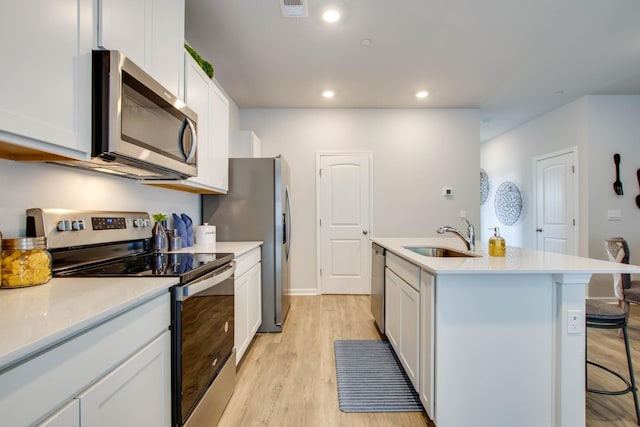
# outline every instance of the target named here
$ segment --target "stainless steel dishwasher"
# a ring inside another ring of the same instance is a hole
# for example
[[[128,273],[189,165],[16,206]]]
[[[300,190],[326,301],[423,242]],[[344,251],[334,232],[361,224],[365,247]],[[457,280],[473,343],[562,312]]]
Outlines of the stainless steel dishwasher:
[[[384,313],[385,309],[385,249],[377,244],[372,243],[372,256],[371,265],[372,269],[371,274],[371,311],[378,328],[383,335],[385,332]]]

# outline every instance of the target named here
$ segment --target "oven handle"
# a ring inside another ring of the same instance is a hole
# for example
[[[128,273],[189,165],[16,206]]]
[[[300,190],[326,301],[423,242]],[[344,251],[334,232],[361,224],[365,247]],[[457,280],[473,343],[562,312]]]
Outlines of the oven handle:
[[[236,263],[234,260],[208,274],[196,282],[189,285],[182,286],[180,290],[176,293],[176,301],[183,301],[196,294],[219,284],[223,282],[232,276],[235,270]]]

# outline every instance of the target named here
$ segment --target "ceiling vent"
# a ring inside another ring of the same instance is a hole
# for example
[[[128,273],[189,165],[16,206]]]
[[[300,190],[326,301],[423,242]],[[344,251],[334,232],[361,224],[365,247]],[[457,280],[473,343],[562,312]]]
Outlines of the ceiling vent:
[[[308,17],[307,0],[279,0],[282,12],[283,17],[288,18],[295,18]]]

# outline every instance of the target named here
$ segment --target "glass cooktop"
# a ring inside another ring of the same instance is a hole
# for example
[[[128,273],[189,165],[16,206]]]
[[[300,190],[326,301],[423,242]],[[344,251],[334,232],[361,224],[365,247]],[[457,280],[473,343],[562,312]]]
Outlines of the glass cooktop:
[[[77,269],[58,271],[54,271],[54,276],[61,277],[149,277],[160,276],[171,277],[200,276],[229,262],[233,259],[233,253],[195,253],[171,252],[169,253],[144,253]]]

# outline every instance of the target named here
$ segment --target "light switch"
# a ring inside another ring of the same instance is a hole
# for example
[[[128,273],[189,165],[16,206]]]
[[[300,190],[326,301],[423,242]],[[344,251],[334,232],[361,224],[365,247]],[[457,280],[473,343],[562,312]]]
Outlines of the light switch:
[[[617,221],[621,220],[621,211],[619,210],[608,210],[607,215],[607,219],[610,221]]]

